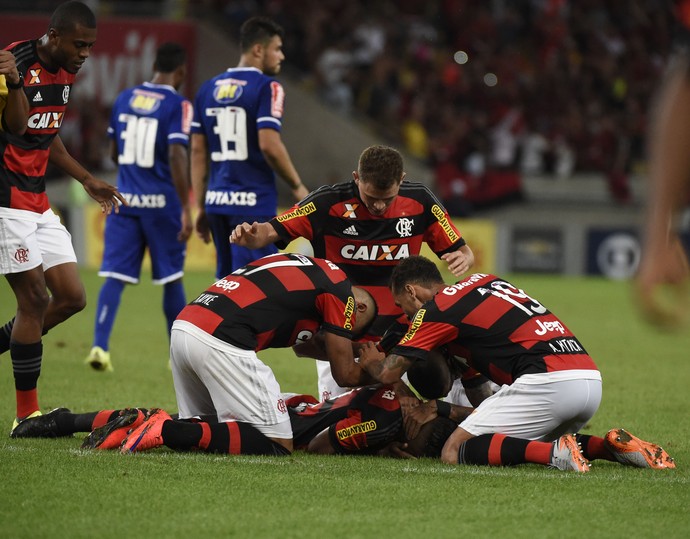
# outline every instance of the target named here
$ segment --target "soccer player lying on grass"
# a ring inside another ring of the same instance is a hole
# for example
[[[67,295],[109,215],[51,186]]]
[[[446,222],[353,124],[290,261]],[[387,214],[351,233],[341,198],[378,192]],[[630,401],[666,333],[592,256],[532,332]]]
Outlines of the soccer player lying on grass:
[[[446,346],[451,354],[466,358],[470,366],[501,387],[499,391],[482,402],[458,427],[444,444],[441,459],[447,463],[505,465],[533,462],[584,472],[589,470],[591,459],[607,459],[638,467],[675,468],[675,462],[660,446],[640,440],[621,429],[611,429],[604,438],[575,434],[589,422],[599,407],[602,393],[601,374],[583,346],[567,327],[541,303],[518,288],[494,275],[476,273],[453,285],[446,285],[436,265],[426,258],[417,256],[404,259],[393,271],[391,289],[395,300],[412,320],[406,334],[386,356],[373,344],[365,343],[359,353],[360,364],[381,383],[395,383],[416,360],[423,360],[431,350]]]
[[[370,454],[406,458],[417,456],[440,456],[440,448],[455,426],[470,413],[472,409],[448,405],[444,408],[451,419],[446,420],[451,425],[430,421],[422,426],[409,418],[408,411],[413,408],[428,408],[426,417],[434,417],[434,410],[442,408],[434,401],[422,402],[412,396],[399,384],[398,389],[391,385],[361,387],[337,397],[320,402],[310,395],[284,395],[293,433],[294,448],[320,454]],[[100,449],[119,449],[123,454],[163,446],[180,451],[196,450],[210,453],[280,455],[290,454],[283,447],[275,443],[249,424],[237,421],[219,422],[214,418],[203,421],[174,419],[163,410],[135,408],[75,414],[62,407],[46,414],[21,423],[22,433],[32,437],[56,437],[69,436],[77,432],[91,432],[84,440],[81,448]],[[435,439],[436,454],[426,454],[429,439]],[[413,432],[406,438],[405,431]]]

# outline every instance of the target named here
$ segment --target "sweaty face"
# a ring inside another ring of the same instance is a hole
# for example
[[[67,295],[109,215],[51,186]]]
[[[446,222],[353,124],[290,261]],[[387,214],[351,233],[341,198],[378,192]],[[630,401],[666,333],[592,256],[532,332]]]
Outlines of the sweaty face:
[[[72,30],[59,33],[55,30],[51,30],[50,39],[53,46],[52,57],[53,62],[70,73],[75,74],[79,71],[83,64],[89,56],[92,48],[96,40],[97,30],[94,28],[87,28],[81,25],[77,24]]]
[[[273,76],[277,75],[280,71],[281,67],[281,63],[285,58],[282,48],[282,41],[280,37],[276,35],[269,41],[268,45],[264,47],[263,66],[262,70],[266,75]]]
[[[356,177],[355,181],[358,187],[360,198],[371,214],[378,216],[383,215],[399,193],[400,183],[395,183],[388,189],[380,189],[371,183],[364,181],[360,178]]]

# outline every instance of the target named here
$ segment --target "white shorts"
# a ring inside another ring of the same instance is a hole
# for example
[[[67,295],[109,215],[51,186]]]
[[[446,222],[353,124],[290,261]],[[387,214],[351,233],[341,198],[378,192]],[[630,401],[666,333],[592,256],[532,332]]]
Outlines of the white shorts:
[[[597,371],[578,371],[597,373],[589,377],[560,380],[549,376],[553,373],[530,375],[521,377],[511,385],[503,385],[498,392],[482,402],[471,415],[458,426],[475,436],[491,433],[499,433],[520,438],[533,440],[552,441],[564,434],[578,432],[593,417],[599,406],[602,395],[602,383]]]
[[[30,270],[42,265],[44,271],[54,266],[71,262],[77,262],[70,234],[60,221],[58,217],[50,208],[36,221],[0,217],[0,274],[6,274],[19,273]]]
[[[318,389],[319,399],[322,401],[343,395],[353,389],[339,386],[332,376],[331,365],[329,361],[316,360],[316,364],[318,380]]]
[[[236,420],[249,423],[269,438],[292,439],[292,430],[288,412],[278,383],[271,369],[258,358],[255,352],[239,349],[204,332],[188,322],[176,321],[173,325],[171,335],[171,366],[180,420],[215,414],[220,422]]]

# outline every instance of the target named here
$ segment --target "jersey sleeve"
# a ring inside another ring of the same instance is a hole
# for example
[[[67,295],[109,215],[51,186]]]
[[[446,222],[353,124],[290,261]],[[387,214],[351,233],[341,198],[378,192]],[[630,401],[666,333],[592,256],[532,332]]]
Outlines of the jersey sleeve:
[[[458,330],[454,325],[442,321],[439,310],[434,301],[432,300],[419,309],[410,323],[405,334],[398,343],[391,350],[391,354],[418,359],[426,359],[428,353],[433,350],[454,340],[457,336]]]
[[[280,132],[282,128],[282,120],[284,109],[285,93],[281,84],[274,80],[268,79],[267,83],[261,88],[259,95],[259,102],[257,114],[257,130],[267,128],[273,129]]]
[[[191,102],[186,99],[181,99],[172,109],[172,114],[169,125],[169,130],[167,135],[168,143],[173,144],[180,144],[188,147],[193,115],[193,108]]]
[[[337,284],[333,284],[324,290],[317,298],[317,307],[323,316],[322,329],[329,332],[351,339],[353,328],[355,321],[355,302],[350,283],[346,280]]]
[[[435,254],[439,257],[444,254],[455,251],[466,244],[466,243],[461,233],[453,223],[447,211],[440,201],[435,197],[427,187],[423,187],[423,195],[425,199],[424,205],[426,214],[426,220],[428,224],[424,234],[424,240]]]

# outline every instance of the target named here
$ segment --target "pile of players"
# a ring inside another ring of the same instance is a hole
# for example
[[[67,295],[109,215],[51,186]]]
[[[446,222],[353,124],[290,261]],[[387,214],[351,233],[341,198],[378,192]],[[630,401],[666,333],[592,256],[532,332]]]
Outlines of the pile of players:
[[[123,93],[115,104],[110,130],[113,156],[119,167],[117,189],[91,176],[67,154],[53,125],[27,122],[39,90],[34,79],[26,83],[25,74],[47,67],[40,90],[44,103],[64,111],[64,96],[96,40],[95,17],[82,2],[67,2],[56,9],[45,37],[13,45],[0,56],[3,79],[2,183],[0,217],[9,232],[2,240],[2,268],[18,300],[17,317],[0,329],[0,352],[11,351],[17,396],[17,414],[11,437],[59,437],[89,431],[83,447],[131,453],[161,447],[219,453],[285,455],[298,448],[320,453],[367,453],[404,457],[435,456],[451,464],[509,465],[533,463],[586,473],[595,458],[659,470],[676,466],[664,449],[617,428],[600,437],[579,433],[599,408],[602,391],[601,374],[582,344],[559,318],[521,289],[493,274],[468,274],[475,256],[439,201],[425,185],[405,180],[402,157],[392,147],[372,146],[363,150],[351,181],[321,187],[308,194],[279,137],[284,95],[275,78],[282,60],[282,31],[271,20],[252,19],[243,27],[241,64],[201,86],[194,107],[175,91],[184,77],[184,51],[170,43],[159,48],[152,81]],[[76,415],[64,408],[41,415],[36,390],[42,355],[41,335],[85,306],[85,298],[68,234],[48,205],[42,172],[49,160],[80,181],[108,215],[102,273],[107,278],[98,300],[95,346],[86,361],[97,370],[113,369],[106,345],[125,283],[138,281],[144,247],[152,251],[154,281],[165,285],[164,304],[170,335],[170,360],[178,409],[174,417],[162,409],[103,410]],[[217,246],[217,280],[186,306],[181,282],[185,242],[192,231],[188,173],[195,193],[197,233]],[[259,350],[292,347],[297,355],[318,359],[320,398],[284,394],[271,369],[256,356]],[[273,170],[290,185],[298,204],[277,217]],[[424,242],[460,281],[446,285],[435,263],[418,255]],[[310,240],[314,256],[276,252],[298,236]],[[169,180],[154,193],[137,181],[147,172]],[[249,122],[243,104],[244,97],[260,104]],[[254,181],[260,171],[268,172],[269,183]],[[467,401],[441,400],[452,391]],[[31,168],[16,155],[32,155]],[[191,159],[186,155],[191,130]]]

